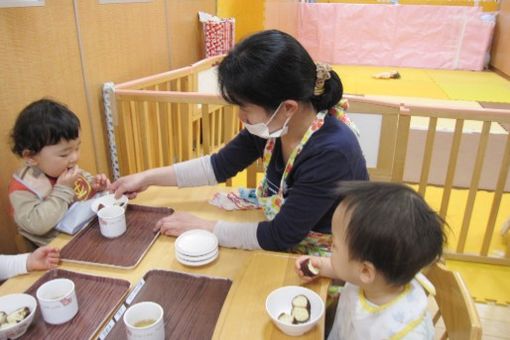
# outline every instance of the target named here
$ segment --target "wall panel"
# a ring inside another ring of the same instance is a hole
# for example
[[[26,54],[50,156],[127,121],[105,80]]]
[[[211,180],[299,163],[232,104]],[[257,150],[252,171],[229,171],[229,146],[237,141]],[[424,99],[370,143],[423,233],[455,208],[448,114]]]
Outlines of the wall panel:
[[[107,142],[105,134],[101,90],[103,82],[112,81],[117,83],[168,70],[170,66],[169,57],[169,43],[167,38],[165,8],[165,0],[154,0],[146,3],[102,4],[92,0],[84,1],[75,0],[81,42],[85,80],[89,97],[90,117],[94,132],[96,147],[96,155],[99,171],[108,173],[110,169],[107,152]]]
[[[0,138],[2,145],[0,149],[0,215],[6,217],[8,213],[7,185],[13,171],[21,164],[6,146],[9,132],[19,111],[30,102],[45,96],[52,97],[68,105],[80,118],[82,125],[82,152],[80,164],[91,171],[96,170],[91,131],[87,113],[87,108],[81,74],[80,58],[77,41],[77,33],[75,28],[72,1],[47,0],[45,7],[33,7],[0,9],[0,116]],[[0,253],[15,251],[12,231],[5,218],[1,218],[0,231]]]
[[[173,69],[188,65],[197,61],[203,58],[203,43],[201,26],[198,20],[198,12],[203,11],[212,14],[216,14],[216,0],[168,0],[168,19],[171,47],[171,68]]]
[[[491,65],[508,76],[510,78],[510,1],[506,0],[501,2],[495,32],[493,44],[491,60]]]

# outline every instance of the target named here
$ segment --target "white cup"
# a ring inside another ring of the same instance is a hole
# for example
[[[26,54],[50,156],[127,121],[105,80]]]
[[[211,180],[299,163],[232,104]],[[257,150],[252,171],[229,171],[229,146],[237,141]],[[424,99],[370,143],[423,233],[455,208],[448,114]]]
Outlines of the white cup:
[[[128,308],[124,314],[123,319],[126,327],[126,331],[128,340],[135,340],[139,339],[152,340],[165,340],[164,315],[163,307],[154,302],[146,301],[135,304]]]
[[[65,323],[73,318],[78,313],[78,303],[76,295],[74,282],[68,279],[61,278],[49,281],[40,286],[37,290],[36,294],[41,310],[43,318],[47,323],[56,325]]]
[[[99,219],[100,231],[102,235],[108,238],[114,238],[120,236],[125,233],[126,229],[125,211],[122,207],[116,206],[109,206],[103,208],[99,210],[97,214]]]

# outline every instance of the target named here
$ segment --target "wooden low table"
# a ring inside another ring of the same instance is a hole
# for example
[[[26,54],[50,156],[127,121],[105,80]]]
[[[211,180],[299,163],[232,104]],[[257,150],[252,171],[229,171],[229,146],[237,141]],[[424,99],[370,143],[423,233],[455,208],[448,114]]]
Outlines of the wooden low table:
[[[215,328],[213,339],[281,339],[289,338],[274,326],[265,310],[265,299],[272,290],[285,285],[303,285],[294,270],[294,263],[296,256],[291,254],[260,251],[249,251],[226,248],[220,248],[220,255],[216,261],[202,267],[187,267],[176,261],[174,250],[175,237],[160,236],[137,267],[129,270],[74,263],[62,263],[60,268],[77,272],[128,280],[133,287],[150,269],[162,269],[231,279],[233,283],[227,296]],[[180,211],[188,211],[204,218],[232,221],[258,221],[264,218],[261,210],[225,211],[209,204],[208,200],[218,191],[227,191],[236,189],[217,186],[211,187],[179,189],[175,188],[153,187],[138,196],[132,203],[151,206],[168,207]],[[0,295],[26,291],[44,272],[34,272],[29,274],[16,277],[5,282],[0,288]],[[315,291],[325,300],[330,280],[321,278],[305,286]],[[297,339],[324,339],[324,318],[319,326]],[[51,244],[61,248],[73,237],[61,233]]]

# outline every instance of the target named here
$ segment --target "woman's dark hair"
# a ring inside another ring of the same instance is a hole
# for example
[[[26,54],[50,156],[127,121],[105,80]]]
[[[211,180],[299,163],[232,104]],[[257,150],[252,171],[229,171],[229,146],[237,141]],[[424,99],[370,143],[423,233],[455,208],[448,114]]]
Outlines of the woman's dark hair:
[[[351,259],[359,261],[369,261],[383,274],[389,284],[402,285],[407,283],[423,268],[441,257],[446,238],[443,228],[446,223],[436,212],[432,210],[420,195],[407,185],[392,183],[362,182],[351,181],[340,183],[339,194],[343,199],[341,203],[346,205],[346,211],[350,212],[350,220],[346,229],[346,241]]]
[[[75,139],[79,137],[80,127],[80,122],[77,116],[64,105],[48,99],[41,99],[30,104],[21,111],[16,120],[13,128],[11,132],[11,148],[12,152],[23,157],[23,151],[27,150],[32,154],[37,154],[44,146],[57,144],[63,139],[67,141]]]
[[[329,109],[339,102],[343,93],[343,87],[339,77],[334,71],[330,72],[331,78],[325,82],[324,94],[317,96],[313,95],[317,75],[315,63],[301,44],[294,38],[288,34],[277,30],[268,30],[251,35],[235,46],[228,54],[219,65],[218,76],[221,93],[225,100],[235,105],[254,104],[262,107],[269,111],[275,110],[282,101],[289,99],[304,102],[311,102],[316,111]]]

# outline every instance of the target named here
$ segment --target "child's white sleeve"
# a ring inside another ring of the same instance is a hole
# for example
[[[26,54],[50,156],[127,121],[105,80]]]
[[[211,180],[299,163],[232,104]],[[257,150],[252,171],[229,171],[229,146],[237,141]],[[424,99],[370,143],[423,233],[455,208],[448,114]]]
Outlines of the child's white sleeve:
[[[30,253],[15,255],[0,255],[0,280],[5,280],[11,277],[22,274],[27,273],[27,263],[28,257]]]

